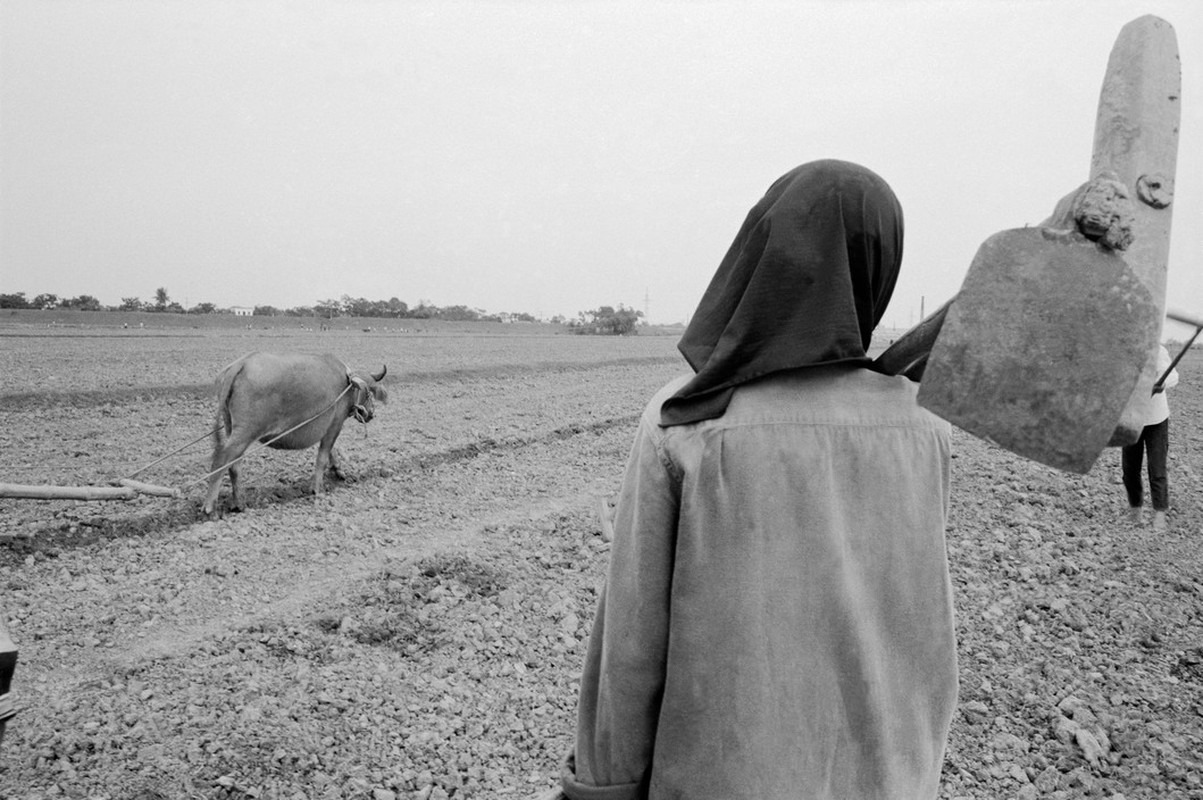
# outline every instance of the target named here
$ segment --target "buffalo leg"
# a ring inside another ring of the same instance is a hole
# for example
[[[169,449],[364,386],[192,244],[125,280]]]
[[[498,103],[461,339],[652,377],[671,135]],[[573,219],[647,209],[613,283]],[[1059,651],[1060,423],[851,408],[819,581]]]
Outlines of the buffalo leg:
[[[330,450],[327,445],[327,443],[323,440],[319,447],[316,460],[314,476],[313,491],[315,495],[321,495],[324,491],[324,474],[330,458]]]
[[[208,492],[202,511],[208,516],[213,515],[223,477],[228,471],[231,481],[231,506],[233,510],[241,510],[243,506],[238,481],[238,466],[233,464],[225,469],[221,469],[235,459],[241,457],[250,443],[237,436],[232,436],[215,446],[211,469],[216,471],[209,479]]]
[[[330,450],[329,459],[329,471],[337,480],[345,480],[345,476],[339,464],[337,449],[332,446]]]
[[[210,476],[206,496],[202,508],[203,515],[209,516],[213,516],[216,500],[220,490],[220,485],[222,478],[221,474]]]
[[[231,464],[227,471],[230,479],[231,491],[231,506],[232,510],[239,511],[243,510],[244,505],[239,477],[240,473],[240,466],[237,464]]]
[[[334,443],[341,430],[341,424],[336,424],[324,435],[319,445],[315,467],[314,482],[314,495],[321,495],[324,491],[324,477],[327,467],[332,467],[340,478],[342,471],[338,469],[333,452]]]

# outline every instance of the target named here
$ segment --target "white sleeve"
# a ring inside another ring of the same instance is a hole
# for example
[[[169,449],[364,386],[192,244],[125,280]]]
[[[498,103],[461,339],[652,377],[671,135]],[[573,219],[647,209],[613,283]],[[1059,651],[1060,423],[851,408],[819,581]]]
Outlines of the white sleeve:
[[[1169,368],[1172,362],[1167,349],[1163,345],[1159,350],[1157,362],[1157,376],[1159,380],[1162,375]],[[1166,377],[1163,384],[1163,389],[1170,389],[1176,386],[1179,380],[1179,376],[1176,369],[1172,369]]]

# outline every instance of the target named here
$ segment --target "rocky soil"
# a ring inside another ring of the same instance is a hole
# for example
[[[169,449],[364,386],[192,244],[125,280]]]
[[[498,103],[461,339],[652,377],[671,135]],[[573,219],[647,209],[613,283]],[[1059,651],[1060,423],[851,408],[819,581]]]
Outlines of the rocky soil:
[[[483,342],[347,335],[320,343],[363,369],[389,362],[392,402],[367,429],[348,424],[339,443],[349,480],[316,499],[307,493],[313,453],[263,453],[247,465],[249,510],[207,522],[197,514],[201,486],[186,486],[184,500],[144,498],[126,503],[0,500],[0,603],[21,656],[15,687],[23,707],[0,748],[0,798],[199,798],[526,798],[554,784],[559,761],[571,745],[577,674],[608,556],[595,515],[596,501],[616,490],[638,410],[653,390],[681,368],[671,339],[579,342],[551,336]],[[945,765],[943,798],[1203,798],[1203,358],[1192,352],[1172,395],[1171,530],[1163,534],[1127,523],[1116,452],[1109,450],[1087,476],[1059,474],[956,432],[950,554],[957,600],[962,694]],[[219,366],[262,341],[220,338],[109,341],[31,339],[0,355],[17,385],[37,388],[0,396],[0,479],[20,483],[97,484],[143,464],[205,430],[210,416],[206,385]],[[204,445],[197,455],[157,467],[143,479],[182,486],[204,468]],[[73,366],[70,380],[50,367],[56,347]],[[307,338],[267,344],[316,348]]]

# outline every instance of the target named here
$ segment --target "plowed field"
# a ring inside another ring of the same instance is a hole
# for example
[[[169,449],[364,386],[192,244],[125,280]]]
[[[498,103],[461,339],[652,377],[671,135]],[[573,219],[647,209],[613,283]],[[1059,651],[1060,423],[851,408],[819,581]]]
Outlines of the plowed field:
[[[388,366],[390,400],[367,428],[349,421],[338,444],[347,479],[318,498],[309,493],[314,452],[261,451],[243,469],[249,508],[211,521],[198,514],[208,441],[139,475],[140,480],[181,488],[185,496],[116,502],[0,500],[0,605],[21,651],[15,690],[23,707],[0,748],[0,798],[524,798],[551,784],[572,738],[577,674],[608,555],[595,516],[596,500],[616,490],[637,416],[653,390],[684,369],[673,338],[339,331],[0,329],[0,482],[81,486],[123,477],[211,428],[210,382],[223,365],[251,349],[333,352],[358,371]],[[1203,797],[1203,357],[1194,351],[1180,366],[1182,384],[1171,393],[1171,530],[1163,535],[1127,524],[1116,451],[1108,451],[1086,477],[1060,474],[954,432],[954,500],[949,546],[956,585],[962,689],[942,790],[947,798]]]

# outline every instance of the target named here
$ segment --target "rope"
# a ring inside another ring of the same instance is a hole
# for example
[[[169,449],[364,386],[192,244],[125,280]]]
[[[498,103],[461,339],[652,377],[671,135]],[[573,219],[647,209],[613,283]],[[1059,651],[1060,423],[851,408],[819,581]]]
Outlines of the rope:
[[[142,467],[122,477],[119,481],[131,479],[150,468],[192,446],[193,445],[210,436],[222,427],[220,424],[210,431],[205,433],[181,447]]]
[[[355,384],[349,383],[340,394],[324,408],[309,418],[267,441],[259,444],[256,448],[247,450],[240,456],[228,462],[224,465],[194,480],[185,482],[182,486],[188,486],[205,481],[227,469],[253,453],[269,446],[276,441],[315,420],[335,405]]]

